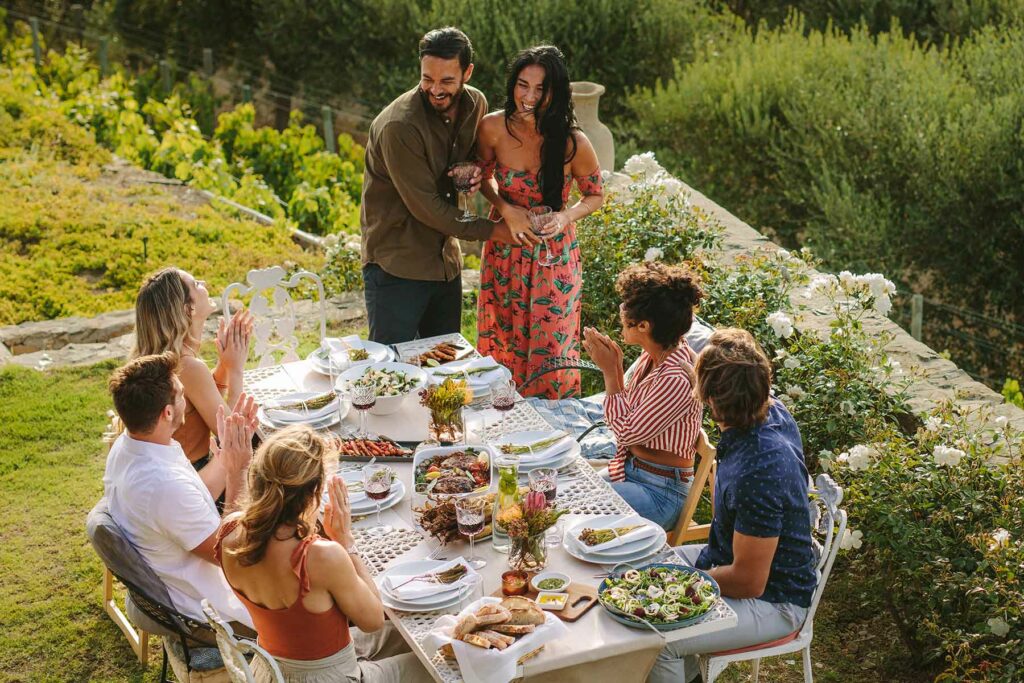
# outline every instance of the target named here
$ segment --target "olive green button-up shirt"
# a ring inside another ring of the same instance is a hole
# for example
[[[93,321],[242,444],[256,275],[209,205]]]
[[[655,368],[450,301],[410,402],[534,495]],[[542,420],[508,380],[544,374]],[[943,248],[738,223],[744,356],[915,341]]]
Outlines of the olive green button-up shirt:
[[[459,105],[458,118],[453,120],[435,111],[416,88],[400,96],[385,108],[371,123],[366,149],[361,214],[363,264],[375,263],[391,275],[407,279],[431,281],[449,281],[460,275],[462,262],[458,239],[485,240],[491,236],[495,224],[486,218],[464,223],[458,221],[457,194],[447,172],[453,163],[469,159],[474,147],[478,122],[487,112],[486,97],[479,91],[466,85]]]

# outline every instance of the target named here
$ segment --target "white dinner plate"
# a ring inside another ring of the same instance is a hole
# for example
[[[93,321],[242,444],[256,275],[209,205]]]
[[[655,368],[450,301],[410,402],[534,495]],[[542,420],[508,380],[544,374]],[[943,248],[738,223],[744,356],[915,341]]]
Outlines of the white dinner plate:
[[[559,469],[572,462],[581,452],[581,448],[578,442],[570,439],[570,444],[568,448],[560,453],[558,453],[546,460],[534,462],[520,462],[519,469],[520,474],[527,473],[534,469],[545,467],[549,467]]]
[[[465,597],[471,589],[471,586],[464,586],[460,591],[441,594],[445,600],[431,604],[413,603],[397,600],[385,591],[381,590],[381,600],[384,606],[394,609],[407,612],[430,612],[448,608],[458,605]]]
[[[500,453],[502,445],[513,445],[520,446],[538,442],[555,436],[560,433],[565,434],[563,439],[543,449],[520,455],[520,464],[541,462],[551,460],[554,456],[565,452],[574,440],[571,435],[559,430],[550,429],[546,430],[536,430],[512,432],[496,438],[491,442]]]
[[[266,412],[261,406],[257,412],[257,418],[261,425],[271,430],[278,430],[296,424],[307,424],[312,430],[320,431],[333,426],[339,423],[342,418],[337,410],[321,418],[306,422],[296,421],[282,422],[276,421],[267,416]],[[349,404],[345,402],[342,407],[342,411],[347,414],[347,409]]]
[[[663,529],[652,522],[647,521],[657,532],[653,537],[643,538],[603,551],[597,552],[588,550],[577,538],[582,529],[588,526],[593,526],[595,518],[582,519],[564,532],[562,547],[572,556],[586,562],[598,564],[611,564],[625,562],[632,562],[649,556],[657,552],[665,542],[667,537],[666,533]]]
[[[381,573],[377,582],[382,598],[388,606],[405,611],[433,611],[457,604],[472,588],[472,583],[467,583],[455,591],[448,591],[410,600],[403,600],[396,598],[393,592],[387,587],[385,582],[388,575],[395,573],[425,574],[452,563],[450,560],[416,560],[396,564],[388,568]]]

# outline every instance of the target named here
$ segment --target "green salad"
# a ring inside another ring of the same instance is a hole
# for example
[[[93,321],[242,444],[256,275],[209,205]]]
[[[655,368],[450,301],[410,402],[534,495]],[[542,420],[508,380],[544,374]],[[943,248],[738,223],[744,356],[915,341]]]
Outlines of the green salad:
[[[383,397],[404,395],[418,386],[417,378],[412,378],[404,371],[379,368],[370,368],[359,378],[353,382],[353,386],[371,386],[375,388],[377,396]]]
[[[675,622],[705,614],[718,599],[714,585],[695,572],[679,568],[657,566],[638,570],[629,570],[620,576],[607,578],[605,582],[606,587],[601,596],[601,601],[621,612],[654,623],[662,624]]]

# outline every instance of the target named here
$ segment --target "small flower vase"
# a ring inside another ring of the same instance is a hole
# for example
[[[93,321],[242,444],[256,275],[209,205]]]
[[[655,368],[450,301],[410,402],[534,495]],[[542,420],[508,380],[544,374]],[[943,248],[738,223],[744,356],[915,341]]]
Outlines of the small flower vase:
[[[459,444],[464,442],[465,434],[465,427],[463,413],[461,409],[452,414],[441,414],[431,410],[430,420],[428,428],[428,443],[434,443],[444,446]]]
[[[530,536],[510,538],[509,558],[509,568],[516,571],[535,572],[543,570],[546,566],[548,549],[545,543],[545,533],[541,533]]]

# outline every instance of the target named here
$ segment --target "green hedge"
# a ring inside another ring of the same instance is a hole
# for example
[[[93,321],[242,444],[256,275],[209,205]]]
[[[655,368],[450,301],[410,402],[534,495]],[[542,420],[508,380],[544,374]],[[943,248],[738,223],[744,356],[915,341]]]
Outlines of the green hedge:
[[[993,316],[1024,316],[1020,284],[1024,270],[1024,166],[1024,30],[986,28],[952,51],[925,49],[897,34],[872,35],[862,28],[848,35],[810,31],[795,19],[780,28],[732,44],[727,52],[704,51],[693,63],[679,68],[673,81],[631,97],[635,138],[655,150],[668,168],[755,226],[789,245],[809,245],[830,269],[879,270],[898,275],[907,289],[926,288],[932,297]]]

